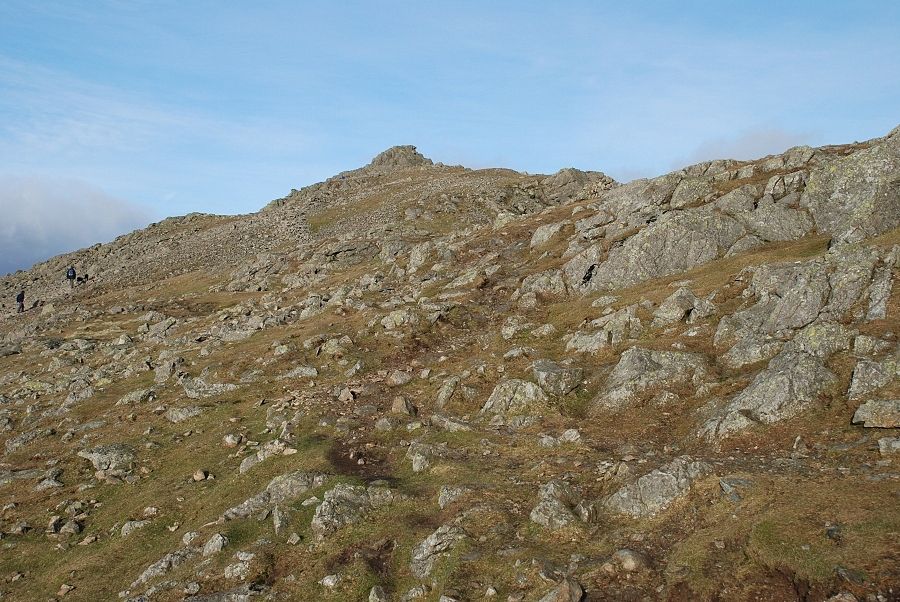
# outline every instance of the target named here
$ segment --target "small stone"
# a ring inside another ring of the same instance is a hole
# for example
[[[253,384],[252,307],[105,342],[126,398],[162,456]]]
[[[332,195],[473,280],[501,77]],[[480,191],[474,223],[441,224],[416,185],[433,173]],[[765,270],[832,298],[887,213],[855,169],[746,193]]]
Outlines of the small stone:
[[[333,574],[325,577],[318,582],[326,588],[332,589],[337,586],[340,580],[340,575]]]
[[[203,469],[199,469],[193,473],[192,477],[193,481],[198,482],[205,480],[209,477],[209,472]]]

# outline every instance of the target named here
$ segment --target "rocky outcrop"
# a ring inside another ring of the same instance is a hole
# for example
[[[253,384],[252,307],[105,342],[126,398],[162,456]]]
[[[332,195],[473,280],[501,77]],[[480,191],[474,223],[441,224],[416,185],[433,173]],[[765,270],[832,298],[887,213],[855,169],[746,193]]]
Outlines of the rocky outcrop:
[[[758,424],[770,424],[793,418],[808,408],[837,383],[837,378],[818,357],[790,347],[771,360],[767,368],[758,374],[749,386],[727,403],[719,415],[707,421],[701,429],[701,434],[711,439],[722,438],[747,429]]]
[[[669,389],[680,386],[697,386],[702,382],[708,371],[708,362],[703,356],[691,353],[672,351],[657,351],[643,348],[633,347],[624,352],[610,374],[602,391],[597,395],[592,404],[592,411],[597,412],[605,410],[620,410],[663,389]]]
[[[482,408],[481,413],[509,415],[518,415],[536,412],[548,401],[546,394],[534,383],[517,379],[508,379],[500,382],[494,389]]]
[[[411,553],[410,571],[419,579],[424,579],[431,575],[435,565],[442,556],[446,556],[459,542],[467,538],[467,534],[460,526],[451,523],[440,526],[424,540],[414,547]]]
[[[623,487],[604,501],[605,505],[609,510],[636,518],[653,516],[667,509],[674,503],[688,494],[695,481],[710,473],[712,469],[710,465],[687,456],[683,456],[641,477],[634,482]]]
[[[311,529],[317,541],[321,541],[342,527],[360,521],[369,513],[376,509],[384,507],[403,497],[387,487],[375,486],[364,487],[355,485],[339,484],[332,489],[325,493],[323,500],[316,508],[311,524]]]

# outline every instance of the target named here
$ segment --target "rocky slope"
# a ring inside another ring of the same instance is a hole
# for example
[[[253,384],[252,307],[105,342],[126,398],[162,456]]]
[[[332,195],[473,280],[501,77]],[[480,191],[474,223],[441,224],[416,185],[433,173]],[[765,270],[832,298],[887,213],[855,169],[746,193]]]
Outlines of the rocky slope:
[[[900,293],[894,291],[900,260],[900,128],[883,138],[845,146],[797,148],[755,161],[711,161],[653,179],[620,184],[601,173],[565,169],[549,177],[433,164],[411,147],[392,147],[368,165],[279,198],[254,215],[173,217],[113,241],[59,257],[0,280],[0,440],[4,444],[0,473],[0,591],[3,600],[542,600],[892,600],[900,596],[900,345]],[[62,278],[70,262],[90,279],[71,291]],[[10,300],[24,287],[29,311],[17,315]]]

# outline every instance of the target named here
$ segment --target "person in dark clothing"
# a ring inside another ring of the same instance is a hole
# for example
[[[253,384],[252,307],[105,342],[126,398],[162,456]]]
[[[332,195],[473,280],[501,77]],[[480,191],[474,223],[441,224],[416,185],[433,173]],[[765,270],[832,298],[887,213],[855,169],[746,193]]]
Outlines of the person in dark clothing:
[[[74,288],[76,276],[76,272],[74,267],[70,266],[66,273],[66,277],[70,285],[70,288]]]
[[[24,290],[18,293],[16,297],[17,309],[17,313],[22,313],[25,311],[24,306],[25,294]]]

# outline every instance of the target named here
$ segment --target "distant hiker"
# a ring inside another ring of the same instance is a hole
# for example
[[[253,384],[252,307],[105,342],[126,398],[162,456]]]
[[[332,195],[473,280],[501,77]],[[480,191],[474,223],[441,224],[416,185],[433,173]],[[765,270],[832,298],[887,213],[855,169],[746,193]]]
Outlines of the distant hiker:
[[[74,267],[70,266],[66,273],[66,277],[70,285],[70,288],[74,288],[76,276],[76,272]]]
[[[18,293],[16,297],[17,309],[17,313],[23,313],[25,310],[24,306],[25,294],[24,290]]]

